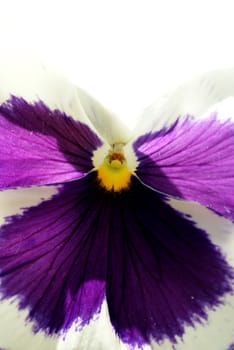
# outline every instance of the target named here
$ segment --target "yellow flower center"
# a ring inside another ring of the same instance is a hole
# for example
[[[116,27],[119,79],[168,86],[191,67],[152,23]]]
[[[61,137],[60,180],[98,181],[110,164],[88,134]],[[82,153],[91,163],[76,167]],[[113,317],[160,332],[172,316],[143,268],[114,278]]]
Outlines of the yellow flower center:
[[[122,144],[116,144],[106,157],[101,165],[97,170],[98,178],[100,185],[109,191],[119,192],[120,191],[129,188],[132,172],[129,171],[122,149]]]

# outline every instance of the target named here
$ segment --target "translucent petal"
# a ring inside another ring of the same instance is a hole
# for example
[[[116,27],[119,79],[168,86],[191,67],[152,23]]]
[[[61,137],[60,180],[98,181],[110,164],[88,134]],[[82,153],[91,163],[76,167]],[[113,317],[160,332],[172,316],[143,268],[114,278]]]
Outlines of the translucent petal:
[[[79,98],[86,114],[98,132],[103,138],[105,140],[111,145],[115,143],[125,143],[131,138],[131,133],[124,124],[122,124],[118,116],[109,111],[93,98],[80,88],[77,88]]]
[[[129,139],[130,135],[129,131],[121,124],[116,115],[109,111],[83,90],[77,87],[66,79],[59,71],[50,65],[45,63],[37,57],[27,53],[10,51],[1,54],[0,61],[0,102],[3,102],[12,95],[24,98],[29,102],[34,102],[40,100],[44,102],[50,109],[59,109],[75,119],[85,123],[92,129],[94,129],[110,144],[117,142],[125,142]]]
[[[208,108],[230,96],[234,96],[234,68],[226,68],[202,74],[185,83],[157,99],[154,103],[145,110],[135,131],[135,135],[139,135],[151,131],[159,130],[165,126],[171,125],[178,117],[182,117],[187,115],[191,115],[196,117],[204,113]]]
[[[7,51],[3,53],[1,51],[0,64],[0,101],[1,103],[8,99],[12,95],[24,98],[29,102],[33,102],[41,100],[51,109],[58,109],[87,124],[89,121],[80,103],[78,94],[75,86],[70,83],[59,71],[59,70],[45,63],[37,57],[31,54],[15,51]]]

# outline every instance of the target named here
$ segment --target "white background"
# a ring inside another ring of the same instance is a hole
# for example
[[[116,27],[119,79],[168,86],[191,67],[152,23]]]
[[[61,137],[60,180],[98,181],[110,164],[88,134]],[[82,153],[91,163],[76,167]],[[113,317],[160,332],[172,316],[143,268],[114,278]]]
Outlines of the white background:
[[[77,84],[82,87],[130,123],[136,115],[169,87],[198,73],[215,68],[234,65],[234,1],[192,1],[122,0],[113,1],[67,0],[61,1],[45,0],[0,0],[0,45],[2,50],[6,46],[33,51],[58,66]]]

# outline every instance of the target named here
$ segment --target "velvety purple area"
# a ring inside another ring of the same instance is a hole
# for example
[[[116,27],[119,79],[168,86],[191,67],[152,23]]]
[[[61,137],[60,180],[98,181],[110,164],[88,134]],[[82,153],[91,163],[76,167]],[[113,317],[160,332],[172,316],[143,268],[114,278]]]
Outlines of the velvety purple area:
[[[178,120],[169,128],[165,128],[158,132],[153,132],[140,137],[134,142],[134,149],[137,155],[139,162],[137,170],[137,174],[142,181],[146,184],[157,190],[169,195],[184,199],[198,202],[204,205],[229,219],[234,220],[234,197],[233,193],[234,183],[234,124],[230,120],[222,122],[217,119],[214,113],[207,120],[194,120],[188,117],[182,120]]]
[[[29,103],[21,98],[12,97],[9,101],[0,106],[0,189],[10,188],[10,187],[51,184],[64,182],[80,178],[93,168],[92,159],[93,151],[99,147],[102,143],[95,133],[86,125],[76,121],[57,110],[51,110],[42,102]]]
[[[133,177],[130,190],[119,193],[106,192],[96,183],[96,171],[77,181],[65,184],[60,193],[36,207],[27,210],[23,215],[10,218],[8,224],[2,227],[0,234],[0,276],[2,280],[1,290],[4,298],[18,295],[21,308],[29,307],[29,319],[34,320],[36,330],[42,329],[51,334],[66,330],[76,318],[80,319],[81,326],[88,323],[92,316],[99,311],[103,300],[106,295],[111,321],[117,333],[123,341],[132,344],[143,344],[149,342],[152,337],[158,341],[168,337],[174,343],[176,336],[183,336],[185,325],[192,325],[194,321],[207,318],[205,308],[213,308],[221,302],[221,297],[227,292],[231,291],[232,271],[218,250],[209,240],[206,233],[196,228],[190,220],[177,212],[168,205],[164,196],[142,185],[137,178]]]
[[[77,317],[81,318],[81,324],[87,324],[95,312],[99,310],[105,294],[105,282],[107,251],[106,242],[109,231],[106,225],[106,208],[102,206],[102,201],[96,200],[93,193],[91,176],[76,182],[67,183],[61,191],[50,200],[44,201],[38,206],[27,210],[23,216],[14,216],[8,220],[9,224],[0,230],[0,276],[2,280],[2,285],[0,289],[5,297],[18,295],[20,299],[20,308],[30,307],[29,319],[35,319],[35,330],[43,329],[48,333],[58,332],[62,330],[66,330]]]
[[[231,344],[227,350],[234,350],[234,343],[232,345]]]

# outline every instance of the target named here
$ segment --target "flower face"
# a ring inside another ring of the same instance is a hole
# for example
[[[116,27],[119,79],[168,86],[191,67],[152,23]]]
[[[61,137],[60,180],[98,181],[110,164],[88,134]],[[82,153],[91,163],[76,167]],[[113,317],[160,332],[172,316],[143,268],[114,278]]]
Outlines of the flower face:
[[[61,109],[53,109],[40,99],[32,103],[21,96],[12,96],[0,105],[0,189],[22,187],[52,185],[57,186],[57,193],[39,204],[24,210],[23,214],[8,217],[0,232],[0,264],[1,294],[4,301],[15,297],[19,310],[27,310],[27,318],[33,327],[31,334],[42,333],[49,338],[62,339],[57,349],[147,349],[193,349],[206,344],[206,336],[196,340],[196,332],[201,328],[214,329],[225,326],[226,332],[222,340],[212,345],[212,350],[226,350],[233,340],[233,326],[228,319],[233,314],[233,249],[230,245],[233,234],[221,230],[225,217],[229,226],[234,219],[234,127],[229,115],[222,121],[218,109],[207,113],[204,117],[195,119],[193,115],[178,115],[174,121],[159,129],[154,126],[143,134],[135,133],[130,138],[116,137],[111,134],[107,137],[106,125],[102,126],[97,114],[102,118],[101,106],[92,113],[87,107],[87,101],[76,91],[76,97],[84,107],[82,120],[77,121]],[[108,329],[102,326],[99,341],[95,332],[71,345],[68,335],[75,326],[75,334],[81,334],[101,319],[105,305],[112,342],[106,343],[101,337]],[[210,219],[222,222],[216,239],[202,223],[196,223],[194,218],[199,210],[205,210]],[[195,337],[190,341],[186,332],[194,332]],[[7,340],[0,341],[0,346],[8,347]],[[215,317],[223,312],[223,318],[215,322]],[[184,200],[188,201],[187,209],[182,210]],[[227,242],[229,249],[223,248],[222,241]],[[13,350],[21,349],[13,342]],[[189,207],[194,206],[193,213],[189,213]]]
[[[128,168],[127,162],[125,158],[123,149],[123,145],[118,143],[113,145],[108,154],[104,159],[103,163],[97,170],[97,178],[101,186],[108,191],[118,192],[129,189],[132,175],[131,171]]]

